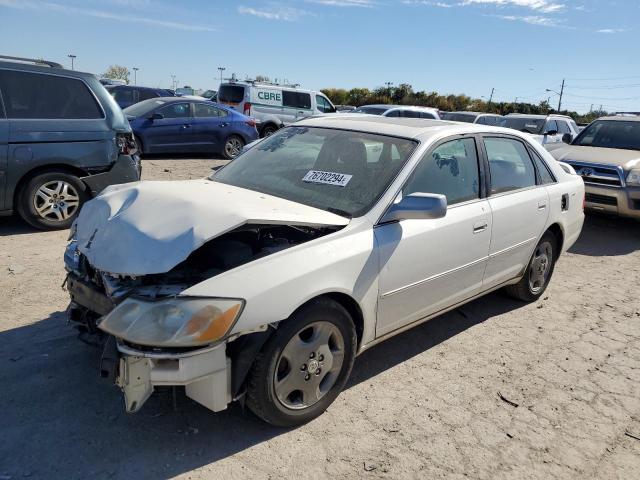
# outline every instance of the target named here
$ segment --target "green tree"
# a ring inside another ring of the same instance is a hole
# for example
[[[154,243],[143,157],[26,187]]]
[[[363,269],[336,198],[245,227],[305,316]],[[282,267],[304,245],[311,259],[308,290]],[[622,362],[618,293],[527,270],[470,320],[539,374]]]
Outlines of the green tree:
[[[101,75],[105,78],[111,79],[124,80],[128,85],[130,82],[129,78],[130,76],[130,72],[128,68],[120,65],[112,65]]]

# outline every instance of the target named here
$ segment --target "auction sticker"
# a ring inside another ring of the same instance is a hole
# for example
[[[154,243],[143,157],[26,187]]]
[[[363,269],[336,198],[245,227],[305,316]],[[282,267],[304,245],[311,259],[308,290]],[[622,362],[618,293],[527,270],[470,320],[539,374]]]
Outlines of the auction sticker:
[[[334,185],[337,186],[344,187],[348,184],[353,175],[331,172],[310,170],[302,179],[304,182],[311,183]]]

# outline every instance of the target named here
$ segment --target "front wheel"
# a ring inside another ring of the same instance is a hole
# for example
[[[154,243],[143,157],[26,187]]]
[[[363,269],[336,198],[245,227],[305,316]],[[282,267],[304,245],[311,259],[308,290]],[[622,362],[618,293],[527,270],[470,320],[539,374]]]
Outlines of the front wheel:
[[[236,135],[231,135],[225,142],[223,149],[223,155],[226,160],[231,160],[240,154],[245,144],[244,140],[240,137]]]
[[[331,299],[320,298],[302,307],[280,325],[256,359],[248,380],[246,401],[249,408],[259,417],[273,425],[287,427],[303,424],[322,414],[335,399],[343,388],[350,374],[354,362],[357,338],[354,325],[350,315],[344,307]]]
[[[527,302],[532,302],[537,300],[545,291],[550,281],[558,255],[556,238],[552,233],[546,232],[536,246],[536,247],[523,277],[517,284],[507,286],[506,291],[511,297]]]

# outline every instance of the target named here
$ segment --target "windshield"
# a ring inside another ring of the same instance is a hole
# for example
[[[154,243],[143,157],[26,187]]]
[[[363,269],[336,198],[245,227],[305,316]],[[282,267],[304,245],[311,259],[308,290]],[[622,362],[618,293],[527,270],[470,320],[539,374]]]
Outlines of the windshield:
[[[544,118],[511,117],[505,117],[500,121],[499,126],[513,129],[532,134],[542,134],[543,129],[545,122]]]
[[[130,106],[124,109],[123,112],[126,115],[133,117],[138,117],[143,116],[152,110],[166,103],[165,101],[156,99],[149,99]]]
[[[380,107],[366,106],[362,106],[364,107],[359,107],[353,110],[352,113],[360,113],[378,115],[382,115],[389,109],[386,107]]]
[[[584,129],[576,139],[573,145],[620,149],[636,150],[640,150],[640,122],[634,121],[617,121],[597,120]]]
[[[379,198],[398,173],[417,145],[416,141],[380,135],[323,128],[293,126],[284,129],[261,142],[241,155],[210,177],[211,180],[272,195],[349,217],[360,216],[367,212]]]
[[[444,120],[454,121],[461,122],[473,123],[478,115],[474,114],[462,113],[458,113],[448,112],[444,114]]]

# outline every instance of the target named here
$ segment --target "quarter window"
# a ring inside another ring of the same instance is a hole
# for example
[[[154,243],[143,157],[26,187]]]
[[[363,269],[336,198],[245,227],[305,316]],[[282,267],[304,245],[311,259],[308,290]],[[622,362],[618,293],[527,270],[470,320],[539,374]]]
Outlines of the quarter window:
[[[516,140],[505,138],[485,138],[484,141],[490,168],[491,178],[491,193],[494,194],[530,187],[536,185],[535,169],[527,151],[523,143]]]
[[[555,183],[555,178],[554,178],[546,164],[537,154],[533,153],[533,158],[542,184],[548,184]]]
[[[85,83],[77,79],[45,74],[37,74],[13,71],[0,71],[0,88],[4,101],[8,118],[23,119],[96,119],[103,118],[102,112],[95,98]]]
[[[298,108],[303,109],[311,109],[311,98],[310,94],[306,93],[299,92],[293,91],[287,91],[283,90],[282,95],[283,101],[283,105],[286,107]]]
[[[427,193],[442,194],[446,196],[449,205],[479,198],[480,193],[479,184],[478,157],[475,142],[471,137],[447,142],[437,147],[423,158],[402,191],[404,196],[414,193]]]
[[[221,109],[214,106],[200,103],[194,103],[195,111],[194,116],[197,118],[223,117],[228,115],[228,113]]]
[[[190,116],[189,107],[189,103],[173,103],[156,111],[163,115],[165,119],[174,118],[184,118]]]
[[[427,119],[436,119],[435,115],[432,114],[427,112],[421,112],[420,114],[420,118]]]

